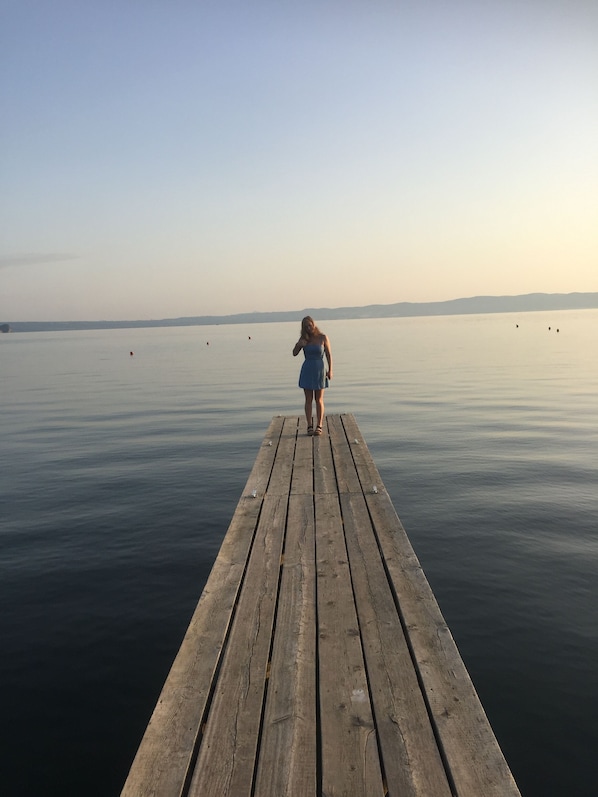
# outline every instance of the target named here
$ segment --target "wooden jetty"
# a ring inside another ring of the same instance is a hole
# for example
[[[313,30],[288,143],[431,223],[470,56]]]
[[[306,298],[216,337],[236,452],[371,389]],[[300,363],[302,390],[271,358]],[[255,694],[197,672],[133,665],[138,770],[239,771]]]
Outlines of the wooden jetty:
[[[323,437],[307,437],[304,418],[279,417],[272,420],[206,585],[140,745],[122,793],[123,797],[340,797],[516,797],[520,794],[452,637],[352,414],[327,416]]]

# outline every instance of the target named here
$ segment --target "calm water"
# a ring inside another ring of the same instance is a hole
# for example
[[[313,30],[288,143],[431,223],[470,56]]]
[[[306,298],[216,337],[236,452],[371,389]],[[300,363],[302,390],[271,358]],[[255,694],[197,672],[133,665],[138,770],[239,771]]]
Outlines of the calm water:
[[[300,361],[289,354],[298,336],[298,323],[58,333],[0,335],[0,433],[2,460],[0,483],[0,680],[2,691],[0,794],[110,797],[119,793],[136,749],[206,579],[272,415],[300,413],[301,399],[296,383]],[[595,797],[598,791],[596,768],[598,697],[598,311],[331,322],[322,325],[332,340],[336,377],[326,397],[329,412],[354,412],[463,656],[524,797]]]

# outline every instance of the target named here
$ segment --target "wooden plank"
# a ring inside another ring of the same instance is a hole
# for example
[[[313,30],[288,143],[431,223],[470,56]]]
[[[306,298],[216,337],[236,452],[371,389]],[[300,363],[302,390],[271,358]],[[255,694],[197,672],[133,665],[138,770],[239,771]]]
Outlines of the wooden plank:
[[[459,797],[520,797],[519,791],[493,732],[463,661],[405,531],[385,490],[381,489],[376,493],[365,490],[368,508],[393,587],[396,602],[409,635],[409,642],[452,784]],[[376,467],[367,448],[358,444],[352,448],[362,484],[382,483]],[[354,435],[353,419],[343,416],[349,439]]]
[[[260,721],[264,694],[286,519],[288,496],[268,495],[264,497],[262,512],[239,600],[200,746],[197,762],[189,790],[189,797],[249,797],[251,793]]]
[[[305,422],[297,427],[298,429],[293,467],[291,486],[291,495],[313,495],[314,485],[314,461],[313,438],[307,435],[305,428]]]
[[[316,536],[319,684],[322,769],[321,793],[329,797],[356,795],[367,797],[383,797],[384,793],[377,743],[371,708],[357,620],[351,587],[339,502],[336,495],[315,495]]]
[[[360,492],[362,491],[359,479],[354,467],[340,468],[336,467],[340,463],[351,463],[352,459],[349,446],[343,425],[340,416],[332,416],[328,418],[328,426],[337,481],[338,492],[342,494],[348,492]]]
[[[360,491],[343,493],[340,497],[351,576],[368,675],[376,725],[383,762],[383,769],[390,797],[451,797],[450,788],[414,667],[371,523],[363,493]],[[335,432],[334,462],[339,484],[355,484],[355,465],[343,427],[339,426]]]
[[[283,418],[283,425],[277,448],[275,465],[272,470],[271,476],[267,488],[268,495],[288,495],[291,476],[293,468],[294,453],[297,433],[297,418]]]
[[[358,478],[363,493],[367,494],[386,490],[365,440],[356,422],[354,415],[350,414],[344,414],[339,418],[347,441],[347,454],[354,460]]]
[[[213,677],[219,663],[222,649],[251,547],[262,501],[252,497],[253,484],[268,481],[277,448],[263,442],[207,582],[145,732],[122,791],[122,797],[178,797],[194,756],[198,730],[207,707]],[[276,442],[282,428],[282,419],[273,419],[265,437]]]
[[[313,496],[300,494],[290,496],[281,584],[256,782],[254,797],[315,797],[317,792],[316,663],[315,572],[315,530]],[[308,437],[310,452],[312,447]]]
[[[316,493],[325,494],[337,494],[337,486],[328,431],[328,420],[326,416],[324,423],[324,435],[313,437],[314,475],[314,489]]]
[[[284,417],[279,416],[272,419],[260,447],[259,451],[242,494],[242,497],[262,498],[268,486],[274,465],[274,461],[277,454],[284,423]]]
[[[367,496],[368,503],[401,609],[416,663],[450,775],[459,797],[519,797],[519,792],[455,643],[434,596],[391,503],[385,494]]]
[[[373,705],[375,722],[382,754],[383,766],[389,797],[451,797],[451,792],[403,631],[373,532],[363,494],[347,493],[340,497],[354,592]]]

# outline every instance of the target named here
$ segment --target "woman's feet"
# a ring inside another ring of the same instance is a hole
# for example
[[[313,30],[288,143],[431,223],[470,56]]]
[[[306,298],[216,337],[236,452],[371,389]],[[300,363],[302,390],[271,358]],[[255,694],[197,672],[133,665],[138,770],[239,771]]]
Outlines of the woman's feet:
[[[307,428],[307,433],[309,436],[313,436],[314,434],[313,424],[309,424]]]
[[[320,425],[318,425],[315,430],[314,435],[317,436],[321,436],[323,431],[322,426]]]

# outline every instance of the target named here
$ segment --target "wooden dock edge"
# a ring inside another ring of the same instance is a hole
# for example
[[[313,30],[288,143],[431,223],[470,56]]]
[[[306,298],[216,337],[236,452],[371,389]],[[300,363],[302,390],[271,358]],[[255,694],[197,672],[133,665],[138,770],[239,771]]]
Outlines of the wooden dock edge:
[[[393,585],[397,609],[402,620],[415,665],[451,783],[457,794],[478,795],[487,797],[491,794],[516,796],[520,794],[458,649],[416,555],[352,415],[342,415],[347,440],[353,440],[353,455],[390,580]],[[481,772],[487,783],[497,783],[497,791],[490,791],[488,784],[482,788]],[[377,485],[377,492],[373,492],[372,485]]]

